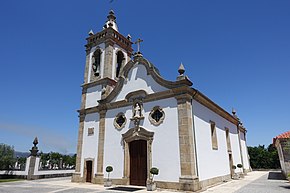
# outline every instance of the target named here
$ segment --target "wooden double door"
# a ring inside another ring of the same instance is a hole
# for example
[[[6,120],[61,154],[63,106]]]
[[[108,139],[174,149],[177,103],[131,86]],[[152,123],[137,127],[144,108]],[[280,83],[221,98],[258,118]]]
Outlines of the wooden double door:
[[[146,186],[147,174],[147,141],[143,140],[136,140],[129,143],[130,161],[130,184],[133,185],[142,186]]]

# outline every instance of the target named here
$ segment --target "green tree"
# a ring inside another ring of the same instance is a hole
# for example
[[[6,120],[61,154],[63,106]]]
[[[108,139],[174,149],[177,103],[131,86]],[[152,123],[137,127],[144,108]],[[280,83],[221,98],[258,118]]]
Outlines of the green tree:
[[[248,150],[250,158],[250,164],[253,169],[275,169],[280,168],[280,164],[278,156],[277,150],[271,143],[266,149],[264,145],[260,145],[257,147],[248,147]]]
[[[48,161],[50,161],[51,164],[58,164],[60,163],[60,159],[62,159],[62,163],[66,166],[68,165],[71,166],[75,166],[76,160],[76,154],[75,154],[72,156],[68,155],[64,155],[56,152],[45,153],[41,152],[40,154],[41,158],[41,162],[43,163],[43,167],[47,162]]]
[[[4,144],[0,144],[0,170],[12,170],[15,162],[14,153],[14,148],[15,147]]]
[[[267,149],[268,149],[268,151],[270,155],[269,154],[270,158],[271,168],[275,169],[280,168],[280,163],[277,149],[276,148],[273,144],[270,144]]]

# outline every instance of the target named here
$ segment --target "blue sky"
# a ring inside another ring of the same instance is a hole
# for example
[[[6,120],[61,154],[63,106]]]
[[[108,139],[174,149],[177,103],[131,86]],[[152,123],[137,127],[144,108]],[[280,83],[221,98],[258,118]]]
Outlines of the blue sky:
[[[85,59],[85,40],[90,29],[96,32],[101,30],[110,9],[114,9],[120,33],[124,35],[131,34],[133,41],[141,37],[144,41],[141,46],[142,54],[158,68],[165,79],[174,80],[178,74],[177,70],[181,61],[186,69],[186,75],[194,82],[194,87],[202,92],[230,113],[233,106],[237,110],[237,114],[243,122],[248,131],[247,135],[248,145],[270,144],[275,136],[290,129],[289,111],[290,107],[290,0],[245,0],[241,1],[207,0],[156,1],[152,0],[115,0],[112,4],[107,0],[53,0],[47,1],[31,0],[27,1],[17,0],[1,1],[0,12],[0,86],[1,90],[0,101],[0,142],[12,145],[19,151],[29,151],[35,136],[39,137],[39,147],[43,152],[54,151],[69,153],[76,151],[78,127],[78,110],[80,105]]]

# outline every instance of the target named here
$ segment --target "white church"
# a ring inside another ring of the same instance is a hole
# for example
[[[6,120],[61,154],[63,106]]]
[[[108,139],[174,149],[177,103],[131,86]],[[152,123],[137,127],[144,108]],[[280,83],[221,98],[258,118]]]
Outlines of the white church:
[[[102,31],[95,34],[90,30],[86,46],[86,60],[81,106],[79,113],[79,123],[76,170],[72,178],[72,182],[89,182],[99,184],[103,184],[107,176],[105,168],[110,165],[114,169],[110,176],[114,185],[130,185],[145,186],[150,176],[150,167],[157,167],[160,174],[154,177],[157,187],[181,190],[195,191],[213,184],[232,178],[235,173],[247,173],[250,169],[246,140],[246,130],[241,123],[235,112],[229,113],[192,86],[192,82],[184,75],[185,69],[181,63],[176,80],[170,81],[162,78],[157,68],[138,51],[133,54],[131,36],[126,37],[119,33],[114,12],[110,11]],[[242,168],[233,169],[237,164],[242,164]],[[137,42],[139,48],[140,39]]]

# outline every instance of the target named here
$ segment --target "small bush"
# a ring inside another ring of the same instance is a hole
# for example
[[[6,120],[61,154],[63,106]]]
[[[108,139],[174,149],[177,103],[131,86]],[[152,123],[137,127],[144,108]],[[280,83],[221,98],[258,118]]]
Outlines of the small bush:
[[[153,175],[158,175],[159,173],[159,169],[155,167],[153,167],[150,169],[150,173]]]
[[[238,168],[242,168],[244,166],[241,164],[237,164],[237,165]]]
[[[113,167],[112,166],[108,166],[106,167],[106,171],[108,174],[108,181],[109,179],[110,172],[114,171],[113,170]]]
[[[110,173],[111,172],[113,171],[113,167],[111,166],[107,166],[106,168],[106,172]]]

